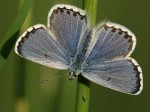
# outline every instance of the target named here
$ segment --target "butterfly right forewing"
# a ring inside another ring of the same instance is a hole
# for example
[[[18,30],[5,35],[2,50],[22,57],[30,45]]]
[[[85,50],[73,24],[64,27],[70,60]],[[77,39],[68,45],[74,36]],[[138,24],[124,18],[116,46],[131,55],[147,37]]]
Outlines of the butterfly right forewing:
[[[123,26],[120,25],[115,23],[109,22],[104,22],[95,28],[96,31],[95,32],[94,38],[95,36],[95,44],[90,53],[87,59],[87,62],[89,59],[91,63],[96,63],[94,62],[101,61],[112,60],[116,58],[124,58],[130,56],[130,55],[133,51],[135,47],[136,43],[136,39],[134,34],[129,30]]]

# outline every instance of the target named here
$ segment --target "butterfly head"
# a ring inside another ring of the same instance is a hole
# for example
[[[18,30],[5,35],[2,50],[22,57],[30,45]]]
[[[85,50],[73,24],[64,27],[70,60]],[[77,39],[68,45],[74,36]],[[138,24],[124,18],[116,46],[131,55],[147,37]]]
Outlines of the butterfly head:
[[[77,76],[76,72],[72,71],[70,71],[69,74],[70,75],[69,79],[72,80]]]

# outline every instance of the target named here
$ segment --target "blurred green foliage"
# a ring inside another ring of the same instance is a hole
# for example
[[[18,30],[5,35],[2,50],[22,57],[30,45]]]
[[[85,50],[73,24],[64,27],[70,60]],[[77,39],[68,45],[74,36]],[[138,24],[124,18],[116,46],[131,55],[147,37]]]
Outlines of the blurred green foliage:
[[[43,66],[23,59],[16,55],[12,49],[12,51],[0,73],[0,112],[63,112],[74,112],[75,108],[76,89],[76,85],[75,81],[68,81],[69,76],[65,76],[59,79],[51,81],[47,83],[40,84],[39,81],[53,77],[60,74],[64,74],[69,71],[60,71]],[[146,0],[139,1],[137,0],[99,0],[97,6],[98,7],[97,14],[97,23],[98,23],[106,19],[123,25],[130,29],[137,37],[137,45],[136,49],[132,55],[138,62],[141,66],[143,71],[144,83],[144,89],[142,93],[138,96],[134,96],[128,95],[114,91],[92,83],[90,101],[90,107],[89,112],[146,112],[150,111],[150,96],[149,98],[150,92],[150,80],[149,82],[150,75],[148,75],[150,66],[149,59],[150,55],[149,51],[150,45],[149,31],[150,21],[150,1]],[[26,22],[25,23],[21,33],[25,31],[28,27],[38,23],[47,24],[47,14],[50,8],[55,4],[62,3],[66,4],[71,4],[81,8],[83,7],[83,2],[80,0],[34,0],[30,13]],[[13,22],[20,7],[22,2],[18,0],[3,0],[0,4],[0,43],[2,39],[11,23]]]

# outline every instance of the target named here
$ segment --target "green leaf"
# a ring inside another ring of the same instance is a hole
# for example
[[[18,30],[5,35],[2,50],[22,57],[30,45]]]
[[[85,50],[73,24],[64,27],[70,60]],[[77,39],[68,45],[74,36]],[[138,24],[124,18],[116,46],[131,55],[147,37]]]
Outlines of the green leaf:
[[[0,45],[0,69],[2,68],[6,60],[9,55],[9,54],[13,47],[15,43],[19,33],[20,29],[22,26],[24,22],[29,11],[32,4],[32,0],[24,0],[24,2],[20,11],[19,11],[17,16],[16,17],[16,18],[12,24],[9,28],[4,37],[3,40]]]

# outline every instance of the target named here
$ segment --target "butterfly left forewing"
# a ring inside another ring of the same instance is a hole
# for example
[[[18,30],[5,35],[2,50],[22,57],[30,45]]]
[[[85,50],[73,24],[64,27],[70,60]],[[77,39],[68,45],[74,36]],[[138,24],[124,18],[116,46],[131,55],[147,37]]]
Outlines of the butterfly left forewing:
[[[69,61],[68,57],[66,57],[63,51],[59,45],[56,42],[53,38],[51,33],[48,32],[46,27],[44,25],[40,24],[33,26],[27,29],[19,38],[16,43],[15,48],[15,52],[22,57],[37,63],[54,68],[61,69],[68,69],[69,65]]]

